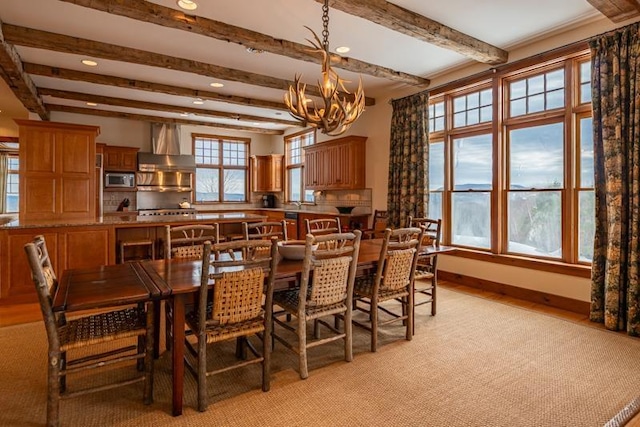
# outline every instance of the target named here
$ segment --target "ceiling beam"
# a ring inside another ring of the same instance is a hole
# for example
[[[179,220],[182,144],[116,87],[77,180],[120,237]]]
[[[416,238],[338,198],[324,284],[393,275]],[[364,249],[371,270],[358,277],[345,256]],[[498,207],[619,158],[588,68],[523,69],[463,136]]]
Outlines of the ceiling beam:
[[[204,126],[211,127],[220,128],[257,133],[275,135],[283,135],[285,131],[281,130],[264,129],[253,127],[215,123],[184,119],[177,119],[153,116],[120,112],[88,108],[76,107],[46,103],[45,105],[49,111],[54,111],[79,114],[125,119],[141,121],[167,123]]]
[[[119,98],[90,94],[46,88],[39,88],[41,96],[51,96],[57,98],[75,100],[86,102],[94,102],[100,104],[123,107],[177,113],[188,113],[203,116],[223,118],[246,121],[272,123],[283,124],[289,126],[304,126],[303,122],[295,120],[289,120],[242,114],[180,106]]]
[[[145,1],[113,0],[60,0],[73,4],[165,27],[177,29],[228,42],[234,43],[257,50],[289,57],[294,59],[321,64],[322,59],[320,55],[310,50],[310,46],[276,38],[265,34],[199,16],[189,15],[175,9]],[[428,79],[394,70],[355,59],[341,56],[336,54],[331,54],[332,64],[337,68],[408,84],[426,87],[430,83]]]
[[[285,111],[289,111],[284,102],[276,102],[231,95],[225,95],[214,92],[155,83],[132,79],[86,72],[23,62],[24,71],[29,74],[97,84],[145,91],[164,94],[217,101],[234,104]]]
[[[352,15],[357,16],[393,30],[443,48],[451,50],[480,62],[495,65],[505,63],[508,59],[508,52],[423,16],[383,0],[329,0],[329,6]],[[324,3],[324,0],[314,0],[319,3]]]
[[[233,81],[258,86],[286,91],[294,82],[287,80],[240,70],[236,70],[197,61],[105,43],[8,24],[4,23],[1,27],[6,40],[15,45],[48,50],[79,55],[85,55],[122,62],[126,62],[202,75],[217,79]],[[311,96],[320,96],[320,90],[315,86],[309,85],[306,92]],[[366,97],[366,106],[375,105],[375,99]]]
[[[49,120],[49,114],[44,105],[42,100],[38,94],[36,87],[29,75],[24,72],[22,62],[20,57],[13,45],[6,41],[2,29],[2,23],[0,20],[0,75],[18,99],[24,106],[29,111],[37,114],[43,120]]]
[[[617,23],[640,15],[640,0],[587,0],[590,4],[613,22]]]

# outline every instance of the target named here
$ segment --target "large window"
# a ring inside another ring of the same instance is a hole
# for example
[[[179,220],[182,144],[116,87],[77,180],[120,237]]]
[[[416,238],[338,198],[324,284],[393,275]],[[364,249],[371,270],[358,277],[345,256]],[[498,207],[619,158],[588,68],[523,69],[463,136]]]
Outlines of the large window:
[[[11,213],[18,212],[19,208],[19,159],[17,155],[8,155],[7,160],[6,190],[5,206],[4,213]]]
[[[248,169],[249,147],[250,140],[245,139],[193,134],[193,151],[196,159],[195,196],[195,202],[247,202]]]
[[[315,143],[315,130],[306,130],[306,131],[285,137],[286,185],[286,200],[290,202],[314,202],[313,191],[305,189],[304,176],[304,148]]]
[[[443,243],[501,254],[507,254],[572,263],[588,263],[592,259],[594,224],[594,178],[590,70],[590,59],[587,52],[582,51],[535,66],[529,60],[523,69],[509,68],[466,86],[449,85],[440,92],[434,91],[430,94],[429,195],[429,216],[443,218]]]

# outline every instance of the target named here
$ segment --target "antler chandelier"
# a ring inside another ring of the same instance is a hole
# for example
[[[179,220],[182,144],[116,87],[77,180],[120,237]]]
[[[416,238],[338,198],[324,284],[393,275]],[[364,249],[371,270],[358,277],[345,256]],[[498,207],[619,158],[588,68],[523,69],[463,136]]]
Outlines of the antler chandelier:
[[[314,36],[315,41],[306,39],[313,47],[313,51],[322,53],[322,80],[318,82],[318,87],[322,101],[319,105],[305,94],[306,90],[306,84],[300,82],[302,75],[296,75],[293,83],[284,97],[284,101],[292,116],[304,121],[309,125],[318,129],[327,135],[334,136],[344,133],[363,112],[365,105],[365,99],[361,77],[356,92],[352,94],[344,86],[345,81],[331,68],[331,58],[328,39],[329,35],[328,27],[329,21],[328,10],[329,12],[328,0],[324,0],[323,9],[323,40],[321,41],[315,32],[310,27],[305,26]]]

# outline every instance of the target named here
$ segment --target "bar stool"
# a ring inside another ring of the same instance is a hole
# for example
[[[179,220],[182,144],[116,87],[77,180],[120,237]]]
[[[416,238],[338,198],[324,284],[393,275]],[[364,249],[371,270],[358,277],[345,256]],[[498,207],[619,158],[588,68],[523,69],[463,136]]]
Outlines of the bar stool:
[[[126,259],[125,252],[126,248],[131,247],[147,247],[147,259],[149,256],[151,260],[155,260],[155,244],[154,240],[150,239],[141,239],[139,240],[126,240],[120,241],[120,263],[125,263]]]

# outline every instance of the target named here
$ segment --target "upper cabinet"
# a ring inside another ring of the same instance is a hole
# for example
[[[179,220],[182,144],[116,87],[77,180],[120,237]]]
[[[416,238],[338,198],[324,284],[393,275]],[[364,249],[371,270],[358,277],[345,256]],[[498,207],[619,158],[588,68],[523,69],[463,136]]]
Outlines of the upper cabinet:
[[[358,136],[347,136],[341,138],[319,143],[305,148],[305,185],[307,189],[318,190],[334,190],[365,189],[365,145],[366,137]]]
[[[20,142],[19,146],[20,166],[19,201],[20,221],[33,221],[71,219],[95,219],[95,181],[96,145],[95,140],[99,132],[99,127],[39,121],[15,120],[19,127]]]
[[[107,145],[104,148],[104,161],[103,166],[105,171],[110,172],[135,172],[137,169],[137,154],[140,148],[132,147],[113,146]]]
[[[283,191],[283,154],[272,154],[270,155],[251,156],[252,168],[252,191],[257,192],[279,192]]]

